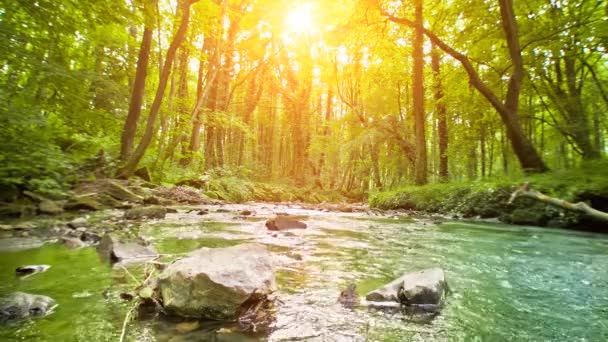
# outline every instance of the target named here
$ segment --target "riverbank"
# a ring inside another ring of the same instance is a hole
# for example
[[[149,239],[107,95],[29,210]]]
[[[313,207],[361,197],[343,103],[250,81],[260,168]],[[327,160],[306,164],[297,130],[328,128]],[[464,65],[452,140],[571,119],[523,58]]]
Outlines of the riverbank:
[[[608,178],[602,172],[605,168],[596,166],[565,171],[554,172],[526,177],[495,181],[437,184],[431,184],[423,186],[408,186],[389,191],[370,194],[369,201],[371,207],[381,209],[402,209],[419,211],[424,213],[448,215],[455,218],[496,218],[502,222],[511,224],[573,229],[603,232],[608,232],[608,228],[605,223],[595,221],[578,213],[563,210],[529,198],[519,198],[512,203],[508,203],[512,193],[525,182],[529,182],[532,188],[549,196],[558,198],[571,202],[583,201],[599,211],[608,211]]]
[[[529,198],[517,198],[512,204],[508,203],[512,193],[524,182],[529,182],[534,189],[550,196],[573,202],[584,201],[597,210],[608,212],[608,178],[600,171],[608,168],[608,163],[595,163],[583,168],[552,172],[540,175],[491,181],[451,183],[401,187],[397,189],[369,194],[359,193],[345,193],[335,190],[326,190],[311,186],[299,187],[292,184],[263,183],[230,174],[212,177],[206,176],[175,180],[171,183],[155,184],[145,178],[134,177],[129,180],[121,180],[105,178],[82,181],[69,191],[55,197],[33,191],[13,189],[2,193],[0,200],[0,218],[18,218],[27,219],[36,216],[56,216],[68,212],[95,211],[103,209],[124,209],[153,205],[164,206],[256,202],[281,203],[299,203],[310,208],[349,212],[353,210],[352,203],[368,202],[371,208],[387,210],[401,210],[414,211],[421,214],[438,214],[452,218],[466,218],[499,219],[502,223],[607,232],[608,228],[605,223],[595,221],[580,214],[559,209]]]

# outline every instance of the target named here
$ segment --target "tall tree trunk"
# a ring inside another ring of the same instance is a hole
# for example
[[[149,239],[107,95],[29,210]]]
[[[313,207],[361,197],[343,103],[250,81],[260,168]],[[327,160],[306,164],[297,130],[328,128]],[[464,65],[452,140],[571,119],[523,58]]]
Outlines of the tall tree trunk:
[[[193,158],[193,154],[199,150],[200,146],[200,136],[203,123],[201,116],[202,108],[212,109],[212,105],[210,99],[210,91],[215,84],[216,79],[220,62],[219,47],[219,40],[214,40],[210,38],[206,38],[201,51],[197,85],[197,100],[191,115],[192,125],[189,147],[186,156],[180,162],[182,166],[186,166],[190,164]],[[203,78],[205,77],[203,60],[205,54],[211,56],[211,51],[213,51],[213,55],[210,59],[205,83],[203,87]],[[208,136],[212,130],[210,127],[206,127],[206,132]]]
[[[258,68],[251,77],[249,84],[242,115],[243,122],[248,128],[252,128],[252,116],[259,102],[263,89],[263,74],[265,70],[265,66],[259,66]],[[246,141],[246,136],[243,132],[239,132],[237,139],[238,147],[237,165],[242,165],[244,161],[244,157]]]
[[[376,189],[378,189],[382,188],[382,183],[380,170],[379,163],[379,146],[376,144],[370,143],[369,146],[370,156],[371,160],[371,164],[373,176],[374,185]]]
[[[128,160],[133,149],[134,140],[141,111],[141,107],[145,90],[145,84],[152,40],[153,29],[146,25],[144,31],[137,62],[136,73],[130,102],[128,115],[125,121],[121,141],[120,160],[124,162]]]
[[[334,97],[332,84],[331,83],[327,85],[327,97],[324,112],[323,127],[322,134],[325,139],[328,139],[330,132],[330,122],[332,117],[333,105],[333,97]],[[325,150],[322,149],[318,166],[318,177],[316,182],[320,185],[320,188],[323,188],[323,183],[321,179],[325,165],[326,161],[326,157]],[[320,112],[322,109],[320,107]]]
[[[424,36],[422,31],[423,19],[423,13],[422,0],[415,0],[415,18],[416,26],[413,45],[413,101],[414,109],[416,162],[415,171],[415,181],[417,185],[422,185],[427,183],[427,156],[425,130],[424,90],[424,79],[423,70],[424,66],[423,51]]]
[[[140,142],[135,151],[126,164],[119,172],[120,177],[129,178],[134,172],[139,162],[144,155],[146,150],[153,138],[156,119],[160,109],[177,50],[185,38],[190,16],[190,6],[199,0],[186,0],[179,5],[182,9],[182,17],[180,25],[169,47],[162,70],[161,77],[157,90],[148,118],[145,132]]]
[[[440,62],[439,52],[435,46],[433,46],[431,58],[432,58],[432,64],[433,74],[435,78],[435,90],[434,95],[437,120],[438,141],[439,147],[439,178],[440,182],[447,182],[449,178],[448,169],[448,136],[447,113],[445,104],[443,100],[443,89],[441,81]]]

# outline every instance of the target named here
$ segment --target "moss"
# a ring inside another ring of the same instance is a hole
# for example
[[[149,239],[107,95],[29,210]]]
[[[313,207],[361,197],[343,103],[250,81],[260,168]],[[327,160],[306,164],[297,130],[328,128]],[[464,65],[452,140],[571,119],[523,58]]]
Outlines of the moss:
[[[591,165],[586,164],[578,169],[540,174],[525,178],[508,179],[470,183],[431,184],[423,186],[408,186],[394,190],[372,194],[369,199],[370,206],[382,209],[408,209],[431,213],[456,214],[466,217],[499,218],[504,222],[522,224],[576,227],[581,220],[576,214],[565,212],[529,198],[519,198],[512,204],[507,204],[513,191],[524,182],[529,182],[533,188],[550,196],[574,202],[582,200],[590,203],[599,210],[608,210],[608,178],[601,172],[608,166],[606,162],[596,162]]]

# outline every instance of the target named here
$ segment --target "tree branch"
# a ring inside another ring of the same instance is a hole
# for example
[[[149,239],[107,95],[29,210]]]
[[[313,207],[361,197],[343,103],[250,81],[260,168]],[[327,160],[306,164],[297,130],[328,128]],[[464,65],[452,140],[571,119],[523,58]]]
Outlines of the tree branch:
[[[583,202],[572,203],[561,199],[550,197],[538,191],[531,189],[529,183],[524,183],[520,188],[513,192],[508,203],[511,204],[519,197],[525,197],[532,198],[545,203],[570,211],[574,211],[595,219],[599,221],[608,222],[608,213],[594,209],[587,204]]]

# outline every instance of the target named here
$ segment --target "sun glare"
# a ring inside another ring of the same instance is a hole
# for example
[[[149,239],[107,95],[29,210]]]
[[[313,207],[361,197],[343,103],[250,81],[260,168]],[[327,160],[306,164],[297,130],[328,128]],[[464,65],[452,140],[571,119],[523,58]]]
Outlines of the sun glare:
[[[285,20],[285,24],[289,32],[298,33],[310,33],[315,30],[315,25],[313,20],[312,9],[311,4],[303,4],[289,11]]]

